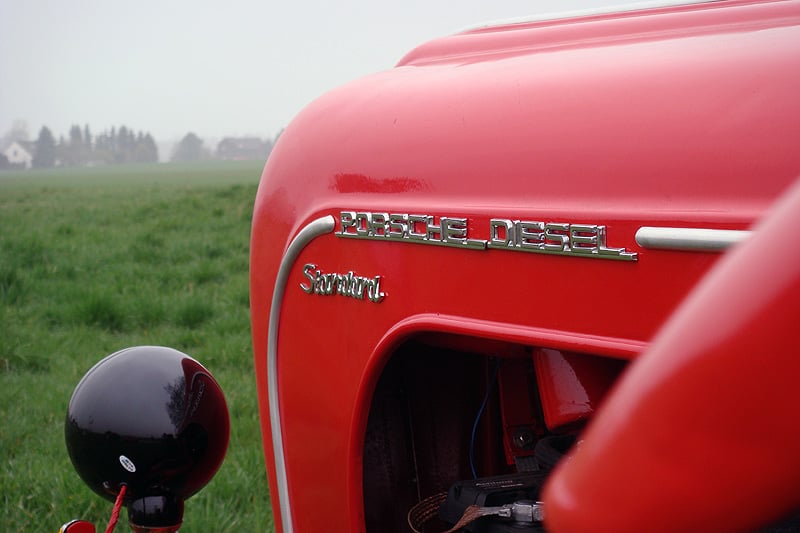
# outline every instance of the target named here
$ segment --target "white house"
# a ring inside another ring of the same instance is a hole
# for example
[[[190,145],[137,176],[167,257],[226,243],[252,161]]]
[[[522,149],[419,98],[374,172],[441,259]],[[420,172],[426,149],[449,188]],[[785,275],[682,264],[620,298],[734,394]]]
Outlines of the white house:
[[[33,157],[33,150],[29,143],[23,143],[29,146],[28,147],[24,146],[21,141],[13,141],[3,152],[11,165],[20,165],[27,169],[31,168]]]

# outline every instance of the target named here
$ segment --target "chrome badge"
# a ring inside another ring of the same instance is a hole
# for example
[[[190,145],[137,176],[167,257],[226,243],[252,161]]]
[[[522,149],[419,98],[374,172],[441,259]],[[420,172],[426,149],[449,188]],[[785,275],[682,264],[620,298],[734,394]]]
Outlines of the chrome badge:
[[[481,250],[491,249],[612,260],[637,261],[637,254],[626,249],[609,247],[606,241],[606,226],[594,224],[575,224],[560,222],[529,221],[494,218],[489,220],[488,239],[470,238],[468,218],[417,214],[345,211],[340,211],[340,230],[336,233],[339,237],[413,243]]]
[[[317,268],[314,263],[306,263],[303,268],[303,273],[309,282],[300,284],[301,289],[308,294],[316,294],[326,296],[339,295],[360,300],[367,300],[374,303],[380,303],[386,295],[381,289],[381,276],[376,276],[372,278],[355,275],[353,271],[345,273],[325,273]]]

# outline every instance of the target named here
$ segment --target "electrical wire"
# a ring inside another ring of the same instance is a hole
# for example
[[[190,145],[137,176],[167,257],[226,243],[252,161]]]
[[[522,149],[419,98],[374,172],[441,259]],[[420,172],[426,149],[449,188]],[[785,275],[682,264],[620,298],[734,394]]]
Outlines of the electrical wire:
[[[492,357],[490,358],[494,363],[494,367],[482,402],[478,411],[472,428],[469,451],[469,459],[471,471],[474,479],[478,478],[475,467],[474,456],[474,450],[477,428],[479,422],[488,402],[488,400],[496,384],[498,373],[502,360],[499,358]]]
[[[121,507],[123,503],[127,488],[126,484],[121,484],[119,492],[115,502],[109,522],[105,531],[105,533],[111,533],[113,532],[119,517]]]

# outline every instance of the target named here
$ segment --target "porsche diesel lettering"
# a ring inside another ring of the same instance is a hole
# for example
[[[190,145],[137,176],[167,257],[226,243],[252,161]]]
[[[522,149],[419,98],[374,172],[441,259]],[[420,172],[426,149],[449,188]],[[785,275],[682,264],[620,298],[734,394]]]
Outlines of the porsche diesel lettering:
[[[421,214],[394,213],[358,211],[341,211],[339,217],[340,229],[337,235],[341,237],[418,243],[479,250],[491,249],[628,261],[637,261],[637,254],[622,248],[611,248],[606,245],[606,229],[605,225],[556,222],[530,221],[493,218],[489,221],[488,239],[471,238],[469,234],[470,222],[468,218]]]
[[[428,244],[479,249],[484,249],[486,245],[485,241],[467,238],[467,219],[456,217],[443,217],[419,214],[399,214],[347,211],[341,211],[340,216],[340,227],[339,236],[355,238],[385,240],[395,240]]]
[[[490,219],[490,236],[487,246],[492,249],[509,249],[518,251],[610,259],[629,261],[637,261],[637,253],[628,251],[624,248],[611,248],[606,245],[606,227],[602,225],[588,224],[548,223],[536,221],[525,221],[502,219]]]

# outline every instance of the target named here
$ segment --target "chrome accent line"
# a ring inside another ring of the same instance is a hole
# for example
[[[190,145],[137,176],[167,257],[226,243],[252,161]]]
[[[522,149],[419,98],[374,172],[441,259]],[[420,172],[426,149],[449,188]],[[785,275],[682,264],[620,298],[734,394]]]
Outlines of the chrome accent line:
[[[288,481],[284,453],[283,439],[278,390],[277,361],[277,351],[278,331],[280,320],[280,311],[290,271],[301,251],[315,238],[333,231],[335,224],[335,218],[329,215],[312,221],[299,232],[289,245],[281,261],[274,288],[269,317],[267,348],[268,396],[271,429],[281,521],[284,533],[293,533],[293,527],[288,489]]]
[[[691,251],[722,251],[744,240],[752,233],[748,230],[729,230],[698,228],[650,227],[642,227],[636,232],[635,239],[638,245],[644,248],[655,249]]]

